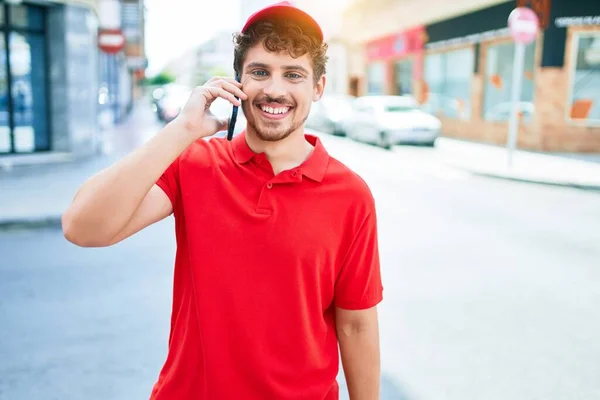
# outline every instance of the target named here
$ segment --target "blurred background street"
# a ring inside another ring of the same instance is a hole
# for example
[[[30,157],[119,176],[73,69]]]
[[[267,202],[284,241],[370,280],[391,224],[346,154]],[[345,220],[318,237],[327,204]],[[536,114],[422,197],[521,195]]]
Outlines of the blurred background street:
[[[329,13],[315,0],[298,0],[297,5],[316,15],[330,43],[327,90],[323,101],[313,104],[306,130],[319,136],[329,153],[360,174],[370,186],[377,204],[384,292],[380,310],[383,400],[600,400],[600,50],[600,2],[570,1],[426,0],[335,0]],[[177,115],[192,88],[215,74],[233,76],[231,35],[252,12],[272,2],[256,0],[224,0],[218,5],[163,0],[15,1],[0,1],[0,396],[0,400],[147,399],[166,356],[170,320],[175,242],[172,216],[111,248],[81,249],[64,240],[59,218],[84,180],[140,146]],[[537,36],[525,48],[522,69],[514,68],[515,45],[506,21],[514,7],[532,8],[540,21]],[[516,145],[511,166],[506,149],[511,113],[517,118]],[[519,101],[512,103],[514,73],[522,74]],[[227,118],[231,105],[216,101],[213,111]],[[237,134],[244,128],[244,115],[239,115]],[[349,399],[340,373],[343,400]]]

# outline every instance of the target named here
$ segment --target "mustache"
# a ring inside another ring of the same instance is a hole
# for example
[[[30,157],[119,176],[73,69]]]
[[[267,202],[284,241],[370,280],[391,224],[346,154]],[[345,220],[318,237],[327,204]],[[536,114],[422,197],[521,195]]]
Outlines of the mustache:
[[[284,96],[275,98],[268,96],[264,96],[254,101],[254,104],[267,103],[275,103],[280,104],[284,106],[288,106],[293,107],[294,105],[292,101],[288,101]]]

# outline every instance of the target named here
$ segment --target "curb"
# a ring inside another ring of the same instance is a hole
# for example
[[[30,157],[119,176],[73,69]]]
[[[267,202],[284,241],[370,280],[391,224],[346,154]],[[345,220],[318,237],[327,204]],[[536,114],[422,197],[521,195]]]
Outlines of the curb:
[[[508,181],[525,183],[557,187],[570,188],[589,191],[600,191],[600,185],[588,184],[582,184],[571,182],[548,181],[535,179],[498,174],[490,172],[479,171],[461,166],[451,164],[447,164],[453,168],[459,169],[474,175]]]
[[[0,231],[34,229],[61,228],[62,224],[61,219],[61,215],[54,215],[50,216],[17,217],[9,218],[0,218]]]

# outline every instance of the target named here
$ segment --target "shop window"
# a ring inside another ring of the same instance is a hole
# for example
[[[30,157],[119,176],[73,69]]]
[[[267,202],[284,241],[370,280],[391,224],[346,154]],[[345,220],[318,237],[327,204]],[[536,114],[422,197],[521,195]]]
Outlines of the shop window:
[[[14,127],[14,147],[16,152],[29,152],[50,149],[46,120],[45,64],[44,49],[44,37],[40,34],[11,32],[10,37],[9,49],[11,56],[12,98],[12,111]]]
[[[25,5],[10,5],[9,9],[11,25],[21,28],[41,30],[44,26],[44,16],[43,9],[39,7],[33,7]]]
[[[384,94],[385,86],[385,65],[382,61],[377,63],[373,63],[368,66],[367,75],[367,94],[372,95],[379,95]]]
[[[5,44],[5,34],[0,32],[0,52],[4,53],[0,59],[0,153],[6,153],[10,152],[12,148],[11,141],[11,133],[9,121],[9,105],[8,99],[9,95],[8,88],[8,81],[6,65],[4,61],[6,57]]]
[[[470,48],[446,52],[426,55],[424,67],[424,77],[427,87],[425,101],[422,107],[428,112],[441,115],[450,118],[468,120],[471,115],[471,83],[475,58],[474,51]]]
[[[412,59],[407,59],[395,63],[395,81],[396,89],[395,93],[398,95],[412,95],[413,91],[413,63]]]
[[[503,43],[487,47],[484,89],[483,116],[485,121],[500,122],[506,122],[510,119],[513,75],[513,64],[515,49],[514,43]],[[524,66],[518,112],[522,122],[529,122],[533,119],[534,111],[534,84],[535,42],[525,46]]]
[[[14,6],[0,3],[0,23],[4,23],[0,38],[0,108],[0,153],[25,153],[49,150],[51,146],[47,116],[48,112],[46,86],[46,39],[44,33],[44,8],[27,5]]]
[[[583,33],[575,35],[573,45],[571,82],[568,112],[568,117],[571,121],[580,122],[590,125],[600,125],[600,32],[593,33]]]

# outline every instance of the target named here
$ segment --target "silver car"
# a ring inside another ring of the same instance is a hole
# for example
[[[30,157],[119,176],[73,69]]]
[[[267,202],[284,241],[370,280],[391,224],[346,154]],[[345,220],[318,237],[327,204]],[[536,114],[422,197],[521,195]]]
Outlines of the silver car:
[[[434,146],[436,139],[441,135],[441,123],[438,118],[420,109],[418,102],[412,96],[365,96],[357,99],[354,103],[354,110],[350,118],[348,118],[346,132],[347,136],[357,141],[375,144],[388,149],[393,145],[407,143],[421,144]]]
[[[307,127],[323,132],[335,135],[344,136],[346,132],[345,125],[353,110],[353,104],[355,97],[344,95],[325,94],[322,99],[312,104],[310,113],[306,123]]]

